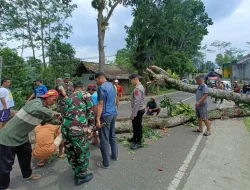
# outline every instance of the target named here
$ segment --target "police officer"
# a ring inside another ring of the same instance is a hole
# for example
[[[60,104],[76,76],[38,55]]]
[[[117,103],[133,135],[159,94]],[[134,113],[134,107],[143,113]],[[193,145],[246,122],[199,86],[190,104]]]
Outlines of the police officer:
[[[142,142],[142,116],[144,115],[145,111],[145,107],[144,103],[145,99],[145,90],[143,86],[139,80],[139,78],[142,78],[137,74],[131,74],[129,77],[129,78],[131,82],[135,87],[132,93],[131,104],[131,110],[132,112],[130,118],[132,120],[133,132],[133,137],[127,140],[132,143],[131,149],[133,149],[134,150],[139,148],[142,147],[141,140]]]
[[[76,186],[80,185],[89,181],[93,179],[93,173],[87,173],[87,169],[89,165],[89,158],[90,154],[89,145],[90,145],[89,141],[89,137],[93,131],[94,123],[94,116],[92,100],[91,95],[87,92],[83,91],[83,85],[80,81],[74,84],[74,92],[66,99],[66,103],[64,113],[64,118],[63,123],[61,127],[62,132],[62,136],[65,142],[64,144],[65,148],[65,152],[67,156],[68,161],[75,173],[75,182]]]

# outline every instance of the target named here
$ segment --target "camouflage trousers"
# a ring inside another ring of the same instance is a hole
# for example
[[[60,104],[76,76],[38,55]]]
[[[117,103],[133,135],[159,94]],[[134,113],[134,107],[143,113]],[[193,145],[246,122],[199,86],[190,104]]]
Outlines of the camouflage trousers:
[[[82,177],[86,175],[87,173],[87,169],[89,165],[90,150],[89,149],[90,144],[88,140],[86,135],[73,136],[71,135],[72,133],[71,131],[67,131],[62,125],[62,133],[64,141],[65,152],[67,156],[68,162],[71,166],[74,171],[76,177]]]

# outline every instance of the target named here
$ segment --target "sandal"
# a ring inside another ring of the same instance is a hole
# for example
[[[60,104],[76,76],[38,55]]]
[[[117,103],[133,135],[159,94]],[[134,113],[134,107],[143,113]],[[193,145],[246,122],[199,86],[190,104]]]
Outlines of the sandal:
[[[97,166],[101,168],[108,169],[111,167],[107,166],[109,167],[104,166],[102,162],[100,161],[98,161],[97,164]]]
[[[43,167],[45,164],[44,160],[39,160],[41,161],[37,162],[37,166],[39,167]]]
[[[205,136],[210,136],[211,134],[211,132],[206,132],[202,135]]]
[[[24,180],[37,180],[41,178],[41,175],[37,174],[31,174],[31,176],[27,178],[22,179]]]
[[[196,129],[192,131],[195,132],[200,132],[198,133],[204,132],[199,130],[200,129]]]

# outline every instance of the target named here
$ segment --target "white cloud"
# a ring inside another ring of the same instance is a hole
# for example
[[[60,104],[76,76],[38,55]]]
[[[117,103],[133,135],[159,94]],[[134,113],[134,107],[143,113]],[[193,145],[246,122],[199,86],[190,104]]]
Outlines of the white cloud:
[[[230,16],[218,21],[214,21],[214,25],[210,26],[209,27],[209,33],[204,39],[202,43],[204,46],[205,44],[209,45],[216,40],[222,41],[231,42],[233,47],[235,47],[247,50],[246,54],[248,51],[249,53],[249,48],[247,47],[245,42],[250,41],[249,32],[250,34],[250,27],[249,23],[250,13],[249,9],[250,5],[250,1],[248,0],[244,0],[242,3]],[[207,54],[208,60],[214,61],[216,56],[216,53]],[[211,49],[213,48],[208,47]]]

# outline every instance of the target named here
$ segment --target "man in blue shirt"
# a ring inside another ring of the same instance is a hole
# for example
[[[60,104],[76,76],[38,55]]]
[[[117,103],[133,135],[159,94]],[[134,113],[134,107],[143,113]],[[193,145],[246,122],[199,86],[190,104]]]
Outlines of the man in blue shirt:
[[[35,98],[39,98],[43,95],[48,91],[46,86],[43,84],[42,83],[41,79],[38,79],[38,78],[34,81],[36,84],[36,86],[33,93],[32,94],[28,99],[26,102],[27,103],[35,97]]]
[[[117,115],[116,104],[116,91],[114,85],[106,80],[104,73],[100,72],[101,73],[96,73],[95,78],[96,81],[99,87],[98,90],[98,101],[97,112],[96,127],[99,128],[100,148],[103,160],[102,162],[98,162],[97,165],[104,168],[109,168],[110,160],[110,145],[111,147],[111,159],[116,160],[118,160],[118,148],[116,140],[115,131],[115,124]]]

